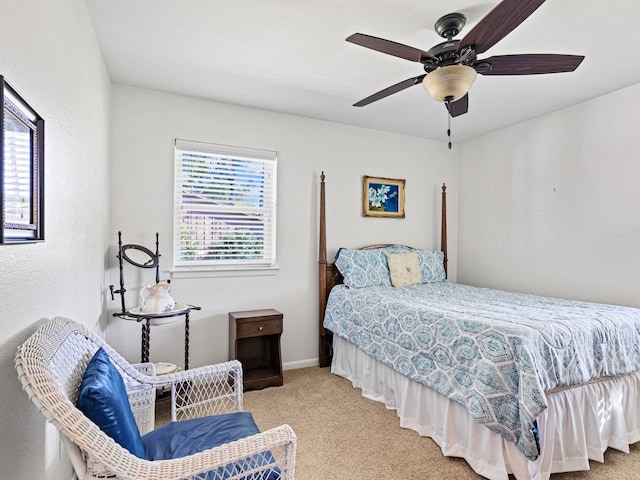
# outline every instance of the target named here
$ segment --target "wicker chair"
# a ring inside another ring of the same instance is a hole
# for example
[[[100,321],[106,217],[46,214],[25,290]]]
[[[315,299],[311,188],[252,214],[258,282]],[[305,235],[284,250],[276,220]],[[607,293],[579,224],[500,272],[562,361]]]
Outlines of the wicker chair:
[[[162,376],[147,375],[154,372],[152,364],[132,366],[99,337],[81,325],[68,319],[58,317],[45,323],[17,349],[15,364],[18,375],[27,394],[47,419],[56,426],[67,449],[79,480],[103,478],[151,480],[190,479],[294,479],[296,436],[290,426],[284,425],[223,445],[180,458],[152,461],[139,458],[117,443],[79,410],[75,405],[83,374],[89,361],[97,350],[102,346],[123,378],[133,413],[141,435],[154,429],[156,390],[171,390],[171,421],[180,421],[203,416],[242,411],[242,369],[237,361],[202,367]],[[233,465],[234,469],[224,468]]]

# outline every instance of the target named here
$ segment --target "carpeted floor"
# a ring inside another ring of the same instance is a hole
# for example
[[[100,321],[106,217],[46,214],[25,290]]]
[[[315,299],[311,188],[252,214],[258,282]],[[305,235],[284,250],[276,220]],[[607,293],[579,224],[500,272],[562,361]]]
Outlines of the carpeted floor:
[[[463,460],[443,456],[439,448],[431,439],[419,436],[413,431],[400,428],[396,411],[387,410],[385,406],[362,397],[359,389],[353,388],[350,382],[330,373],[329,369],[307,368],[284,372],[284,386],[244,393],[244,409],[251,412],[261,430],[286,423],[292,426],[298,437],[296,480],[399,480],[428,479],[451,480],[482,479]],[[591,471],[551,475],[553,480],[640,480],[640,443],[633,445],[629,455],[610,449],[605,455],[605,464],[591,463]]]

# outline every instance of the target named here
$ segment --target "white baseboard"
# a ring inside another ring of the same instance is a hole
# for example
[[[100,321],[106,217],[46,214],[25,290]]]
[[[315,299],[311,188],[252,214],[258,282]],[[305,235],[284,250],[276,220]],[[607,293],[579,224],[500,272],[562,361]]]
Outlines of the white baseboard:
[[[319,358],[313,358],[311,359],[303,360],[299,361],[283,363],[283,370],[291,370],[310,367],[317,367],[319,364]]]

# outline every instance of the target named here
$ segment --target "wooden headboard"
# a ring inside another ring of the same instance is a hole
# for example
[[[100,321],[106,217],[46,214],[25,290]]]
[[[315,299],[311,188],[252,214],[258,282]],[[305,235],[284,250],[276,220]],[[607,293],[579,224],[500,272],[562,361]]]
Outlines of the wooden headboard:
[[[323,327],[324,315],[329,294],[334,285],[343,283],[343,279],[334,262],[327,262],[326,229],[325,188],[325,175],[322,171],[320,178],[320,203],[319,248],[319,357],[320,368],[330,366],[332,355],[332,333]],[[441,237],[441,249],[444,254],[444,264],[445,274],[447,271],[447,236],[446,213],[446,185],[442,184],[442,191]],[[385,244],[383,245],[371,245],[362,248],[381,248],[389,245]]]

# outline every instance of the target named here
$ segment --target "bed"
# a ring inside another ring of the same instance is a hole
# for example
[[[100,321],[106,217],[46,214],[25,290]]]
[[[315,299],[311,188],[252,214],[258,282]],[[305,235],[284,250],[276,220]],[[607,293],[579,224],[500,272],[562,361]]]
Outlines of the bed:
[[[441,448],[444,455],[462,457],[479,474],[493,480],[506,480],[511,473],[519,480],[547,480],[551,473],[589,469],[589,459],[603,462],[605,449],[611,447],[628,453],[630,444],[640,441],[640,309],[557,299],[454,284],[446,280],[446,186],[442,190],[442,251],[419,250],[403,245],[375,245],[359,249],[340,248],[334,262],[327,262],[325,195],[325,178],[323,172],[320,185],[319,292],[319,365],[331,367],[333,372],[350,380],[364,395],[398,411],[401,426],[432,438]]]

